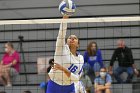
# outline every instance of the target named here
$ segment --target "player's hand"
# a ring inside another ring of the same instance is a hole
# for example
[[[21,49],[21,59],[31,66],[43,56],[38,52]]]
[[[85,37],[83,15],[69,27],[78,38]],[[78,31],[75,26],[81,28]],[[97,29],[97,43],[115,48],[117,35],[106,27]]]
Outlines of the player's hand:
[[[54,64],[52,67],[52,69],[57,70],[61,70],[62,72],[64,68],[62,67],[64,66],[59,65],[61,64],[55,63]]]
[[[59,70],[63,71],[69,78],[71,74],[71,72],[70,72],[65,68],[59,64],[58,63],[54,63],[54,66],[52,68],[54,71]]]

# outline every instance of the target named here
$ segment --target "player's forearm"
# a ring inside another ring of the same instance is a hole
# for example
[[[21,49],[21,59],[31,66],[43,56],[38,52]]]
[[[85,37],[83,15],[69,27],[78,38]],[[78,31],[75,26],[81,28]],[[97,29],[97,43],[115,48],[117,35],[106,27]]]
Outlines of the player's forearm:
[[[67,28],[67,23],[62,23],[61,22],[60,27],[58,35],[58,38],[63,40],[64,39],[65,39]],[[68,16],[63,16],[63,20],[64,20],[68,19]]]
[[[62,54],[60,52],[62,51],[63,47],[65,44],[65,39],[67,28],[67,23],[61,23],[60,25],[60,29],[58,35],[56,43],[56,47],[55,54],[56,55]]]
[[[64,73],[69,77],[70,77],[71,73],[72,72],[70,72],[65,68],[63,68]]]
[[[62,23],[61,22],[60,27],[58,35],[59,40],[60,39],[64,39],[66,35],[67,27],[67,23]]]

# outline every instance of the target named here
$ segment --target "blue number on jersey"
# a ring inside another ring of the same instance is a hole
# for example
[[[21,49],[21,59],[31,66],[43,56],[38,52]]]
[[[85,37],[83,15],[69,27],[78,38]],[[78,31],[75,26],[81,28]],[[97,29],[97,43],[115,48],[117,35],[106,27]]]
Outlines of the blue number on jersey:
[[[75,73],[78,68],[78,67],[73,64],[67,69],[73,73]]]

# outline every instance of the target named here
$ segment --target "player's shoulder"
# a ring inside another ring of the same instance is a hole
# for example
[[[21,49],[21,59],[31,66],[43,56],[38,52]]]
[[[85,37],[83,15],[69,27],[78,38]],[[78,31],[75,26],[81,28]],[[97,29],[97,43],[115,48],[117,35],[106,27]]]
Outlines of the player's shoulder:
[[[79,54],[78,53],[78,57],[81,63],[84,63],[84,59],[83,55]]]
[[[79,54],[78,53],[78,57],[81,59],[84,59],[83,55]]]

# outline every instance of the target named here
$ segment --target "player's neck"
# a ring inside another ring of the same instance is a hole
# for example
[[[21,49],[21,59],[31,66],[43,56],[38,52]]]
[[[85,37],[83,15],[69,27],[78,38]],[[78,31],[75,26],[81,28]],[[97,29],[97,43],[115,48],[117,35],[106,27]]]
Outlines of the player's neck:
[[[70,47],[70,50],[73,55],[76,56],[76,48]]]

